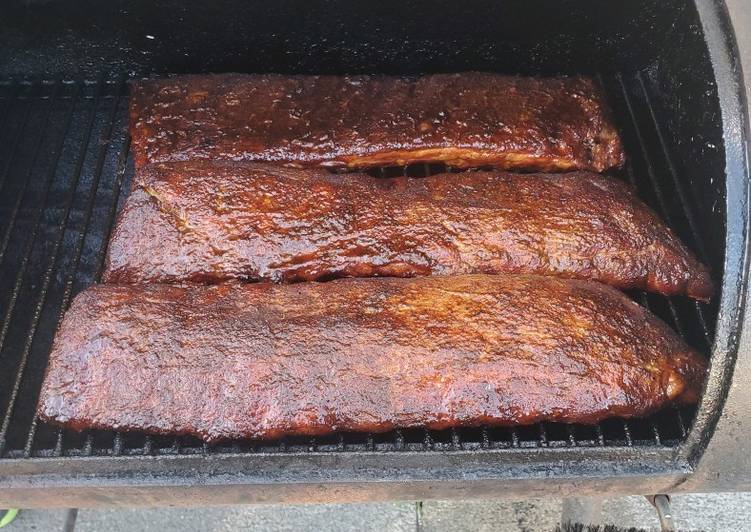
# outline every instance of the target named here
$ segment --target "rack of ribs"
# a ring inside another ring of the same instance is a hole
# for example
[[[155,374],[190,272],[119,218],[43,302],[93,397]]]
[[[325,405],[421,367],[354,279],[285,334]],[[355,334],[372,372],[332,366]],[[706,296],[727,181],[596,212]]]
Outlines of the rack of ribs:
[[[227,74],[217,75],[191,75],[135,82],[131,88],[130,118],[132,142],[137,167],[154,162],[197,159],[261,161],[300,167],[316,166],[357,168],[402,165],[418,162],[441,162],[454,167],[492,166],[497,168],[548,171],[586,170],[601,171],[622,165],[624,157],[621,141],[614,125],[602,90],[597,81],[584,77],[537,78],[472,72],[411,77],[368,76],[304,76]]]
[[[198,161],[148,165],[136,173],[135,189],[127,200],[111,240],[103,280],[110,283],[181,282],[216,282],[229,279],[293,282],[348,277],[526,273],[596,280],[621,288],[645,289],[669,295],[682,293],[704,301],[712,295],[712,283],[708,272],[659,218],[635,196],[630,186],[616,179],[587,172],[559,174],[516,174],[497,171],[440,174],[424,178],[377,178],[362,174],[333,174],[321,169],[294,169],[255,163]]]
[[[288,435],[322,435],[337,431],[383,432],[399,427],[448,428],[452,427],[524,425],[538,422],[595,423],[609,416],[644,416],[670,403],[694,403],[700,394],[707,361],[688,347],[668,326],[619,291],[596,282],[524,275],[472,276],[334,280],[328,283],[179,285],[96,285],[79,294],[66,314],[55,340],[38,410],[43,420],[78,429],[141,430],[154,433],[195,435],[208,441],[242,438],[274,439]]]

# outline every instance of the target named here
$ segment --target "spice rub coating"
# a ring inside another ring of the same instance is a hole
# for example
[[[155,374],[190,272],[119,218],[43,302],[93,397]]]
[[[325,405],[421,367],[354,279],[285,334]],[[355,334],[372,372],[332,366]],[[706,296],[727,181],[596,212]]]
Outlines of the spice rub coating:
[[[486,425],[524,425],[542,421],[594,423],[611,416],[644,416],[670,403],[695,403],[705,378],[706,362],[659,319],[615,289],[593,282],[532,276],[472,276],[341,280],[326,283],[127,286],[97,285],[77,295],[56,336],[38,410],[43,419],[78,429],[95,428],[195,435],[208,441],[237,438],[277,438],[287,435],[321,435],[337,431],[383,432],[399,427],[443,428]]]
[[[668,295],[685,294],[703,300],[712,296],[712,283],[707,270],[627,185],[616,179],[585,172],[562,174],[513,174],[496,171],[434,175],[426,178],[377,178],[362,174],[330,174],[324,170],[284,168],[255,163],[198,161],[149,165],[136,173],[135,190],[127,200],[111,239],[103,280],[112,283],[179,282],[186,281],[215,282],[230,279],[294,282],[347,277],[439,275],[478,273],[529,273],[597,280],[617,287],[645,289]]]
[[[610,115],[602,89],[594,79],[583,77],[536,78],[472,72],[415,77],[246,75],[242,74],[191,75],[134,82],[131,87],[130,118],[132,141],[137,168],[149,163],[201,158],[262,161],[302,167],[318,166],[360,168],[426,162],[442,162],[454,167],[492,166],[504,169],[559,171],[582,169],[601,171],[622,165],[624,157],[621,141]]]

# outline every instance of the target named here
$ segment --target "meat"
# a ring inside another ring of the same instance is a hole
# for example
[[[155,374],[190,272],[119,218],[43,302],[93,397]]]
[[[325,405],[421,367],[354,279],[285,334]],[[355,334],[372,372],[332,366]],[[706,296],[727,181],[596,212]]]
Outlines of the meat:
[[[611,416],[644,416],[670,403],[695,403],[706,374],[706,361],[683,343],[669,327],[617,290],[595,282],[533,276],[473,276],[336,280],[329,283],[192,285],[96,285],[77,296],[62,322],[54,344],[38,410],[44,420],[78,429],[95,428],[195,435],[209,441],[237,438],[277,438],[287,435],[321,435],[337,431],[379,432],[412,425],[434,429],[464,426],[529,424],[542,421],[593,423]]]
[[[612,121],[600,86],[586,77],[530,78],[481,73],[459,73],[415,77],[355,76],[195,75],[136,82],[131,89],[130,124],[137,168],[149,163],[201,158],[263,161],[295,166],[360,167],[399,165],[415,162],[443,162],[455,167],[494,166],[499,168],[556,171],[583,169],[600,171],[621,165],[624,159],[621,142]]]
[[[620,288],[642,288],[665,294],[685,294],[703,300],[712,295],[712,283],[707,271],[648,207],[637,199],[629,186],[615,179],[589,173],[541,175],[492,172],[467,172],[419,178],[379,178],[355,174],[331,174],[323,170],[282,168],[255,163],[194,161],[148,165],[137,174],[136,188],[127,201],[110,243],[103,280],[110,283],[126,283],[240,280],[308,281],[345,277],[440,275],[476,273],[529,273],[598,280]]]

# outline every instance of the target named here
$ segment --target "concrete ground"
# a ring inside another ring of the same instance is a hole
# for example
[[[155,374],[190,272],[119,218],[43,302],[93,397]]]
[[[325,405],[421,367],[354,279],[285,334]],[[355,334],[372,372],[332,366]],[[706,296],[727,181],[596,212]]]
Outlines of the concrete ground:
[[[337,531],[418,532],[489,531],[497,532],[552,531],[560,519],[561,504],[559,500],[534,500],[463,502],[425,501],[420,508],[412,502],[338,505],[296,505],[195,508],[81,509],[76,514],[63,510],[21,510],[16,521],[1,532],[43,531],[88,532],[215,532],[250,530],[275,532],[290,531]],[[751,493],[728,494],[678,495],[671,498],[674,518],[680,531],[751,531]],[[641,496],[605,500],[603,523],[659,531],[659,522],[650,504]]]

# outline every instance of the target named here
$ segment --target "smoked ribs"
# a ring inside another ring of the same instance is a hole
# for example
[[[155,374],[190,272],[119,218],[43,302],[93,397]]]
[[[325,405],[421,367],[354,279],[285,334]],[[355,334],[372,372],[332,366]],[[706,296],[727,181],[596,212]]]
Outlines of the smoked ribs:
[[[492,166],[497,168],[548,171],[586,170],[601,171],[622,165],[624,158],[622,145],[599,83],[585,77],[536,78],[471,72],[410,77],[368,76],[306,76],[225,74],[219,75],[191,75],[134,82],[131,87],[130,116],[132,142],[137,168],[149,163],[196,159],[261,161],[300,167],[357,168],[400,165],[419,162],[441,162],[454,167]]]
[[[296,169],[252,163],[197,161],[149,165],[136,174],[135,188],[124,207],[110,243],[103,280],[110,283],[183,282],[217,282],[230,279],[290,282],[350,277],[520,273],[542,274],[596,280],[621,288],[644,289],[668,295],[683,294],[705,301],[712,295],[712,283],[707,270],[652,211],[637,198],[630,187],[617,179],[585,172],[558,174],[515,174],[496,171],[440,174],[424,178],[377,178],[362,174],[333,174],[321,169]]]
[[[77,429],[141,430],[153,433],[194,435],[209,441],[239,438],[273,439],[289,435],[322,435],[337,431],[383,432],[394,428],[418,426],[433,429],[487,425],[524,425],[538,422],[595,423],[609,416],[644,416],[671,403],[694,403],[701,392],[707,362],[684,343],[668,326],[619,291],[599,283],[550,277],[476,275],[472,276],[334,280],[328,283],[272,284],[94,286],[76,296],[56,336],[38,409],[41,419]]]

